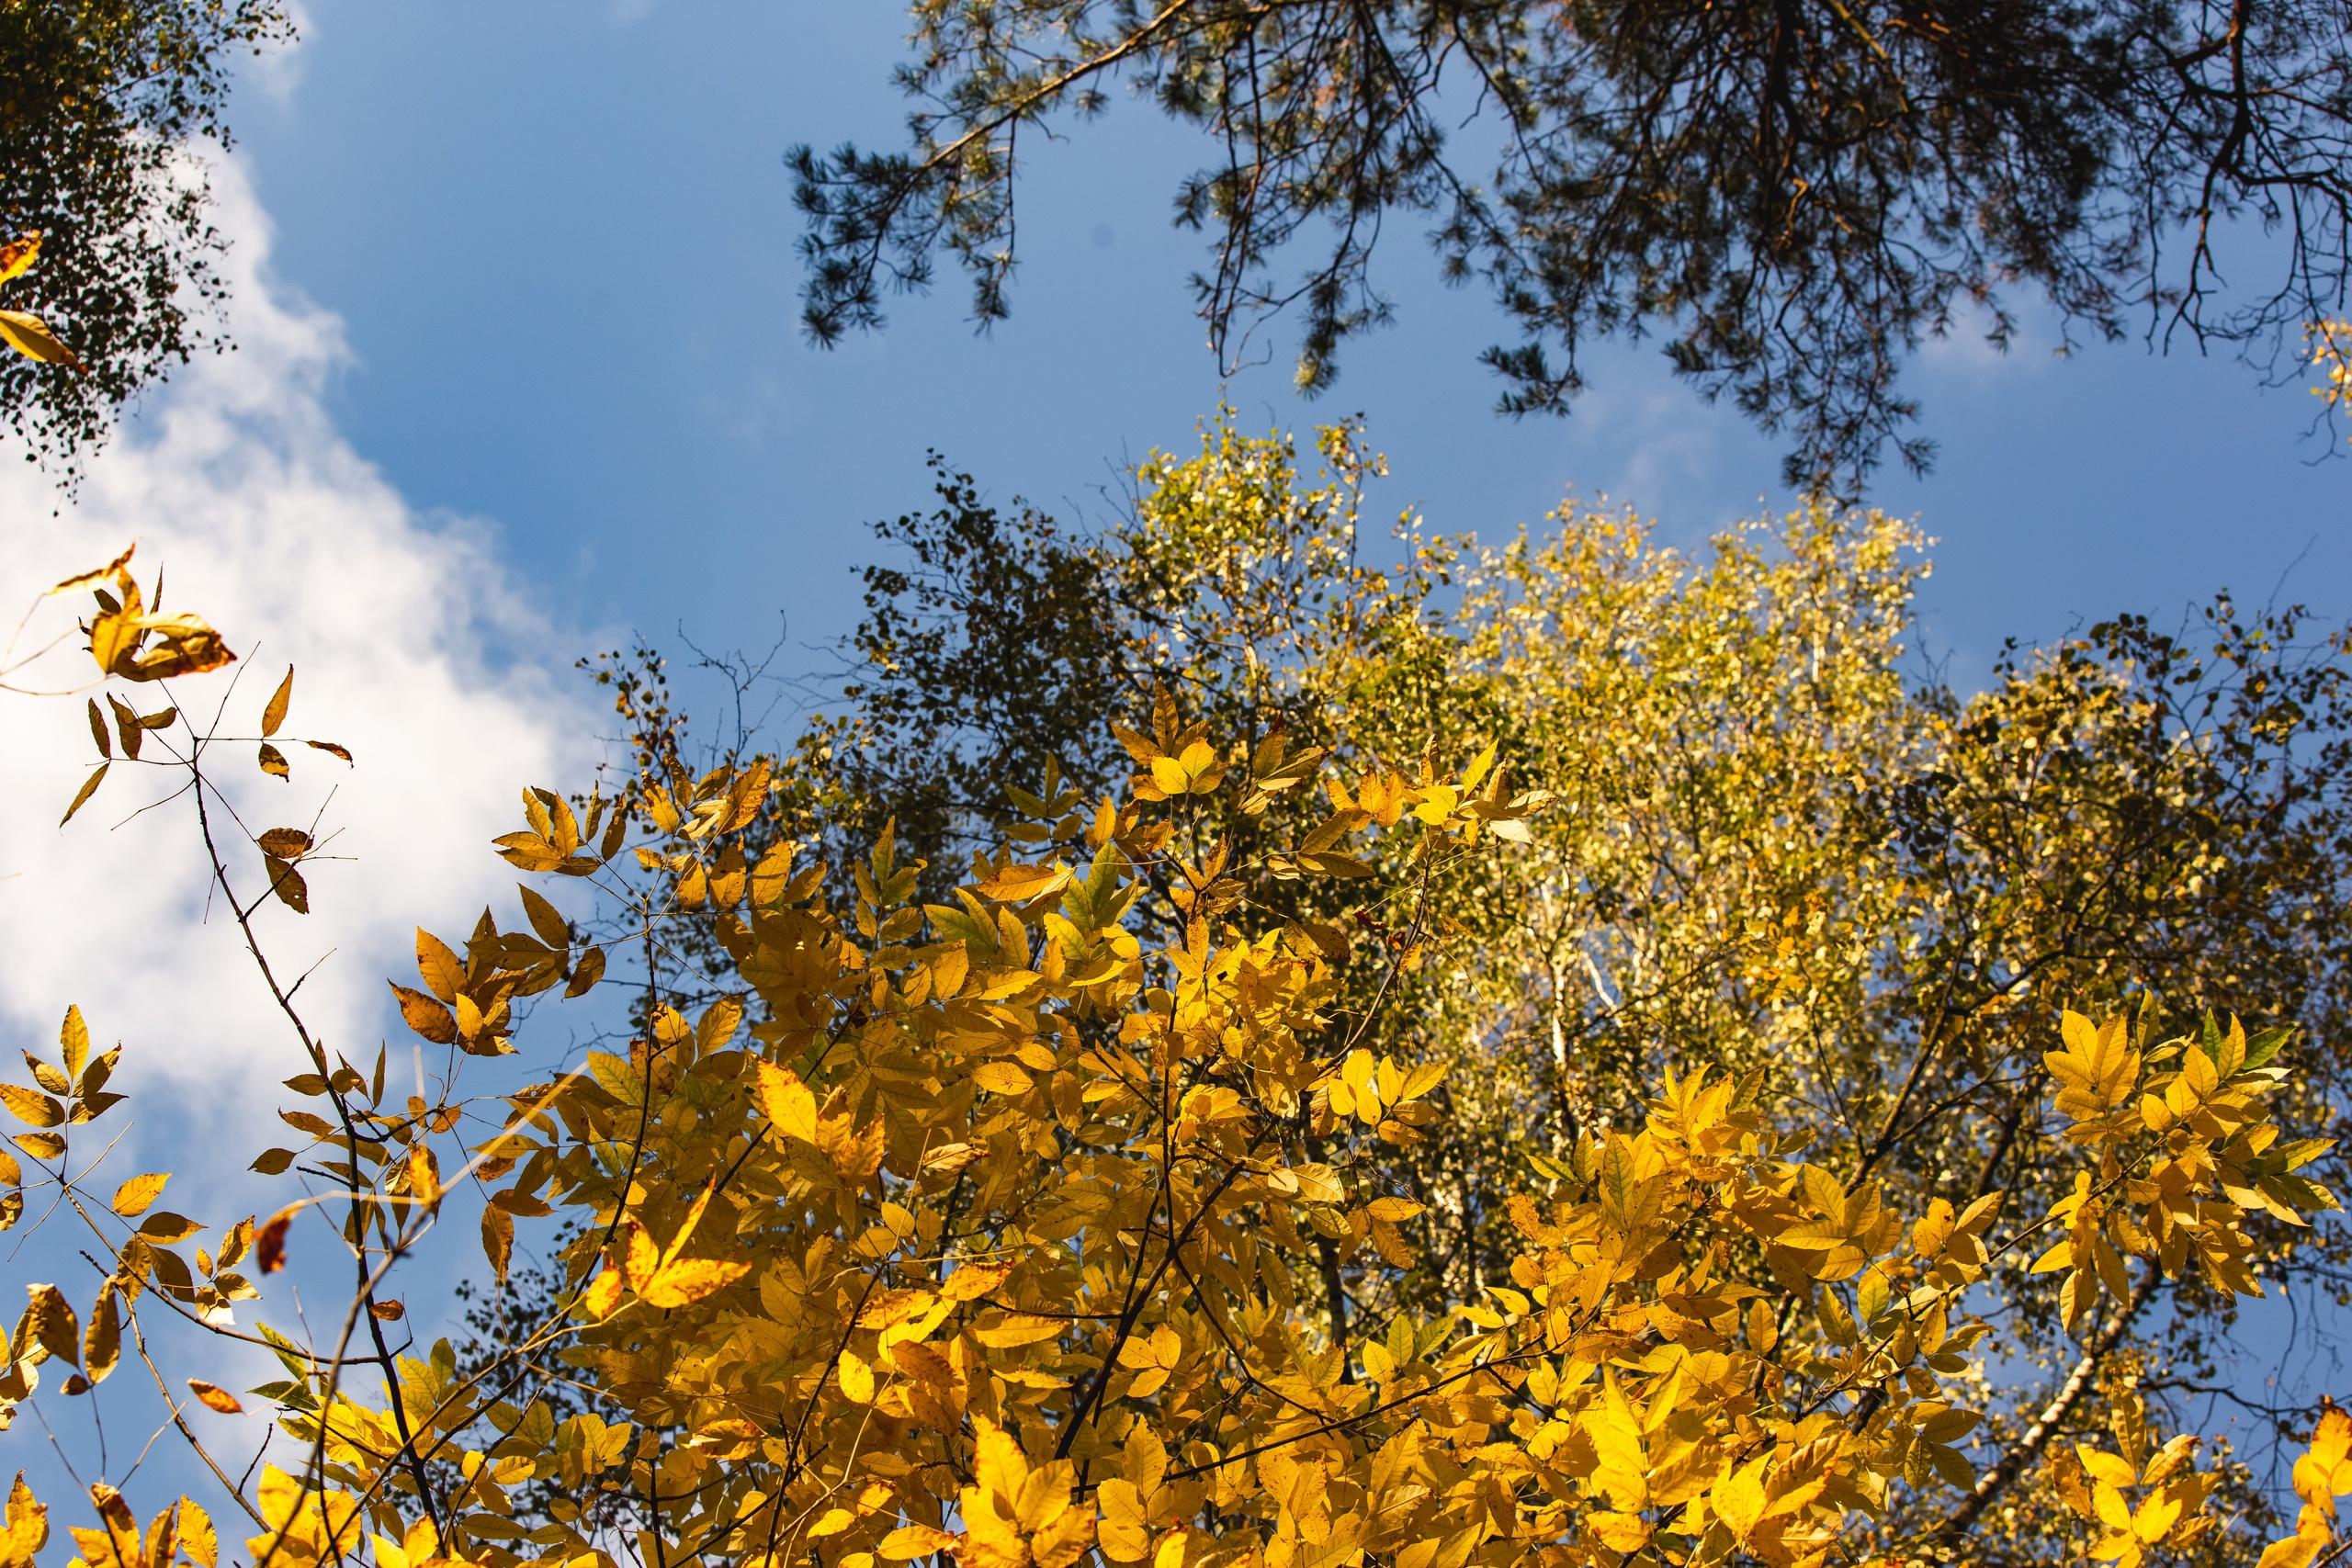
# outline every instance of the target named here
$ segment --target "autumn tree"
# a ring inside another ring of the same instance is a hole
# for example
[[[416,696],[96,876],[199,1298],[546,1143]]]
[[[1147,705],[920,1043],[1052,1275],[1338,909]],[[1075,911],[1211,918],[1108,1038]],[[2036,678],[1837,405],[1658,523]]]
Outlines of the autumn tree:
[[[1473,1293],[1340,1339],[1296,1290],[1285,1258],[1316,1235],[1411,1269],[1421,1195],[1390,1187],[1386,1156],[1431,1139],[1446,1063],[1391,1055],[1378,1029],[1407,988],[1353,1010],[1324,933],[1249,894],[1393,866],[1384,969],[1400,978],[1449,962],[1437,890],[1518,854],[1559,800],[1508,784],[1496,746],[1399,773],[1353,748],[1223,741],[1163,689],[1121,734],[1135,765],[1111,791],[978,855],[949,905],[909,902],[922,875],[886,836],[848,870],[842,893],[788,840],[744,851],[776,780],[765,760],[684,779],[663,769],[580,802],[535,788],[499,852],[533,880],[593,890],[636,914],[648,953],[697,922],[734,957],[741,989],[688,1016],[666,1002],[658,971],[628,976],[526,884],[516,922],[486,914],[454,944],[421,931],[397,1008],[439,1064],[414,1096],[315,1039],[268,960],[271,924],[303,917],[311,829],[243,828],[215,809],[220,769],[249,744],[265,773],[299,779],[289,673],[241,739],[242,705],[185,701],[234,654],[200,615],[152,611],[126,556],[55,591],[86,595],[93,748],[175,784],[298,1062],[283,1119],[300,1138],[254,1161],[289,1201],[219,1227],[158,1207],[168,1176],[103,1172],[116,1064],[78,1009],[0,1100],[17,1120],[0,1216],[73,1226],[96,1280],[31,1284],[0,1399],[119,1401],[125,1365],[143,1369],[219,1494],[133,1499],[103,1472],[72,1540],[91,1568],[217,1568],[226,1517],[255,1565],[639,1562],[1077,1564],[1817,1563],[2018,1538],[1985,1519],[1939,1528],[1918,1502],[1970,1495],[1993,1314],[2036,1308],[2078,1324],[2155,1280],[2198,1280],[2215,1309],[2259,1289],[2333,1197],[2301,1172],[2325,1152],[2277,1121],[2301,1072],[2284,1034],[2217,1017],[2170,1038],[2137,1016],[2063,1014],[2033,1066],[2035,1127],[2070,1175],[2046,1211],[1991,1192],[1906,1207],[1762,1072],[1657,1063],[1637,1114],[1581,1128],[1540,1189],[1492,1194],[1516,1236],[1507,1270]],[[2304,1568],[2332,1551],[2352,1427],[2325,1413],[2294,1476],[2302,1511],[2271,1529],[2227,1506],[2233,1465],[2119,1389],[2110,1429],[2067,1449],[2043,1548],[2109,1561],[2241,1559],[2265,1539],[2268,1568]],[[529,1338],[469,1371],[448,1343],[398,1356],[380,1332],[417,1310],[391,1284],[458,1212],[501,1271],[527,1225],[557,1238],[563,1289]],[[170,1317],[269,1347],[285,1375],[252,1393],[293,1443],[240,1473],[226,1450],[239,1393],[157,1359],[149,1324]],[[532,1081],[465,1086],[529,1055],[539,998],[618,981],[653,992],[649,1029]],[[339,1321],[243,1329],[219,1309],[246,1302],[281,1321],[274,1277],[313,1254],[358,1272]],[[1321,789],[1311,832],[1237,861],[1200,839],[1204,814],[1258,815]],[[6,1561],[34,1562],[59,1506],[19,1480],[6,1506]],[[555,1417],[541,1390],[584,1382],[618,1415]],[[571,1494],[518,1522],[514,1489],[551,1480]],[[1246,894],[1211,908],[1198,894],[1225,877]]]
[[[13,0],[0,7],[0,233],[36,236],[49,258],[9,300],[51,320],[74,343],[83,375],[57,376],[13,355],[0,355],[0,411],[30,456],[71,470],[79,457],[106,439],[117,406],[198,351],[225,346],[214,317],[224,295],[217,262],[226,242],[209,219],[206,174],[195,146],[229,144],[223,110],[239,58],[290,38],[288,11],[278,0]]]
[[[1644,0],[1092,0],[920,1],[899,84],[913,102],[906,150],[795,150],[798,200],[808,218],[805,321],[820,343],[879,322],[886,291],[928,283],[942,252],[970,276],[979,321],[1003,316],[1015,262],[1014,193],[1027,150],[1100,114],[1123,85],[1202,136],[1204,163],[1174,193],[1177,224],[1204,234],[1206,257],[1192,286],[1219,363],[1231,368],[1268,317],[1297,313],[1299,384],[1327,387],[1347,340],[1390,319],[1372,260],[1397,220],[1425,226],[1445,279],[1488,288],[1518,337],[1486,350],[1510,412],[1565,409],[1585,385],[1585,351],[1603,337],[1658,338],[1677,372],[1789,438],[1792,480],[1852,479],[1892,441],[1915,467],[1929,457],[1899,375],[1925,337],[1980,326],[2006,345],[2018,308],[2040,300],[2089,335],[2234,344],[2266,358],[2343,299],[2352,254],[2346,137],[2352,136],[2352,34],[2331,0],[2179,6],[2151,0],[1797,6],[1775,0],[1699,6]]]
[[[1132,509],[1092,534],[987,503],[961,475],[944,479],[940,508],[889,524],[842,704],[779,772],[780,814],[841,857],[864,854],[888,821],[944,900],[975,852],[1035,835],[1072,800],[1116,788],[1136,764],[1129,744],[1073,716],[1171,689],[1244,742],[1349,743],[1383,761],[1351,797],[1379,808],[1424,754],[1499,737],[1513,778],[1554,795],[1520,853],[1480,862],[1428,892],[1430,919],[1452,937],[1446,963],[1390,974],[1397,876],[1377,846],[1321,863],[1348,874],[1255,886],[1167,878],[1169,922],[1186,898],[1222,910],[1235,898],[1300,921],[1331,945],[1346,1010],[1371,1018],[1369,1043],[1449,1062],[1433,1131],[1388,1169],[1430,1206],[1408,1225],[1416,1269],[1317,1236],[1291,1257],[1329,1331],[1469,1295],[1507,1274],[1519,1238],[1488,1195],[1555,1168],[1582,1130],[1639,1119],[1657,1062],[1765,1071],[1856,1168],[1920,1199],[2060,1181],[2065,1166],[2018,1096],[2039,1055],[2037,995],[2154,1004],[2184,1025],[2251,995],[2296,995],[2299,1025],[2331,1039],[2347,1023],[2346,647],[2289,611],[2245,617],[2223,599],[2174,633],[2126,615],[2050,649],[2013,650],[1984,692],[1963,697],[1907,658],[1922,540],[1891,519],[1818,508],[1731,533],[1694,558],[1660,547],[1634,518],[1571,505],[1542,534],[1494,548],[1410,519],[1391,549],[1366,526],[1363,495],[1382,467],[1352,431],[1325,432],[1321,476],[1304,474],[1291,444],[1216,423],[1193,454],[1155,456],[1139,468]],[[2154,1292],[2085,1344],[2049,1316],[2011,1325],[2022,1359],[1989,1395],[1989,1431],[2017,1454],[1977,1505],[2022,1506],[2058,1424],[2104,1422],[2110,1392],[2154,1364],[2145,1394],[2177,1416],[2230,1350],[2222,1319],[2165,1308]],[[1238,864],[1312,831],[1322,797],[1284,795],[1256,814],[1219,811],[1200,833]],[[2343,1090],[2333,1065],[2315,1065],[2296,1125],[2324,1133]],[[2332,1290],[2342,1262],[2333,1244],[2301,1251],[2298,1278]]]
[[[289,1139],[252,1160],[268,1201],[225,1224],[160,1207],[170,1174],[107,1169],[125,1094],[78,1006],[0,1102],[23,1127],[0,1154],[0,1224],[66,1227],[86,1275],[37,1280],[0,1353],[0,1408],[123,1401],[129,1364],[213,1485],[134,1500],[101,1434],[74,1545],[87,1568],[217,1568],[230,1517],[254,1566],[933,1562],[1010,1568],[1107,1565],[1821,1564],[1877,1559],[2318,1563],[2337,1553],[2352,1420],[2314,1411],[2291,1519],[2162,1396],[2248,1297],[2310,1278],[2335,1254],[2332,1064],[2220,1009],[2166,1024],[2204,994],[2331,976],[2319,898],[2341,874],[2341,647],[2301,648],[2291,620],[2215,614],[2202,651],[2122,622],[2013,670],[1980,707],[1915,699],[1885,665],[1908,600],[1905,530],[1816,508],[1688,570],[1623,520],[1585,518],[1497,552],[1410,530],[1393,566],[1357,555],[1356,497],[1374,464],[1344,431],[1324,438],[1336,477],[1301,491],[1287,446],[1224,431],[1142,470],[1158,550],[1057,558],[1125,584],[1102,610],[1150,688],[1103,720],[1121,760],[1078,789],[1051,757],[991,815],[948,799],[932,827],[964,838],[934,869],[882,827],[803,832],[805,813],[855,803],[840,747],[955,716],[917,706],[820,727],[802,750],[690,770],[660,686],[616,682],[636,743],[584,795],[532,786],[497,852],[533,882],[453,942],[422,930],[390,1001],[433,1057],[413,1086],[317,1037],[271,944],[322,896],[322,827],[248,822],[220,791],[243,761],[290,786],[356,759],[297,724],[290,669],[258,704],[202,687],[236,658],[225,635],[115,560],[51,589],[0,653],[0,693],[52,701],[78,645],[93,764],[63,818],[147,776],[183,816],[284,1032]],[[552,1260],[529,1322],[461,1352],[397,1286],[453,1231],[503,1280],[526,1246]],[[599,1048],[555,1060],[543,1015],[620,987]],[[57,1503],[17,1478],[0,1563],[33,1564]],[[339,1315],[288,1314],[289,1259],[348,1291]],[[233,1343],[266,1348],[284,1374],[240,1396],[218,1378]],[[230,1452],[247,1398],[290,1445]],[[1575,1077],[1540,1070],[1576,1008]],[[2074,1361],[2039,1412],[2017,1389]],[[1572,957],[1591,973],[1599,1011],[1563,978]],[[198,1347],[169,1372],[162,1324]],[[2097,1010],[2036,1006],[2063,982]]]

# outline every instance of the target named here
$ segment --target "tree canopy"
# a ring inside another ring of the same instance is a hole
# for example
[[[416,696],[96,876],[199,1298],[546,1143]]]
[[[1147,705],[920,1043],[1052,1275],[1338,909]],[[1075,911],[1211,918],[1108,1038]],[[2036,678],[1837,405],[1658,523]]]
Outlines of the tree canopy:
[[[1981,329],[2006,344],[2023,304],[2046,299],[2075,332],[2231,344],[2267,356],[2344,299],[2352,240],[2352,20],[2335,0],[919,0],[899,85],[914,102],[907,150],[794,150],[808,259],[805,322],[819,342],[878,323],[888,290],[927,283],[942,250],[968,273],[980,321],[1004,315],[1015,258],[1014,193],[1026,148],[1103,109],[1121,81],[1204,139],[1205,162],[1175,190],[1175,221],[1205,233],[1206,260],[1192,284],[1216,354],[1230,367],[1268,316],[1297,312],[1300,384],[1328,387],[1346,340],[1390,319],[1373,258],[1393,219],[1425,224],[1444,277],[1489,288],[1517,336],[1486,350],[1509,412],[1565,409],[1583,388],[1589,346],[1606,337],[1659,338],[1676,371],[1787,437],[1792,481],[1849,483],[1892,443],[1914,465],[1930,455],[1899,373],[1928,335]]]
[[[229,133],[221,117],[236,56],[289,36],[288,14],[279,0],[9,0],[0,11],[0,235],[38,235],[47,258],[11,299],[50,321],[74,345],[83,374],[57,375],[15,355],[0,355],[0,411],[31,457],[72,472],[78,457],[107,437],[117,406],[198,350],[226,345],[210,316],[223,299],[217,262],[225,242],[208,216],[206,171],[188,145],[205,139],[225,148]]]
[[[2335,1498],[2352,1491],[2352,1420],[2331,1405],[2271,1413],[2303,1450],[2288,1495],[2198,1419],[2248,1297],[2344,1290],[2336,1035],[2346,1016],[2347,644],[2222,604],[2179,635],[2125,617],[2013,661],[1968,699],[1902,669],[1923,541],[1883,515],[1814,506],[1679,554],[1626,516],[1568,506],[1543,531],[1494,546],[1406,520],[1385,550],[1360,527],[1381,462],[1351,428],[1324,431],[1315,475],[1288,441],[1217,423],[1137,468],[1135,513],[1099,536],[997,509],[943,467],[941,508],[892,525],[847,705],[789,748],[703,747],[651,667],[605,669],[629,746],[578,793],[535,785],[495,851],[526,877],[516,907],[424,931],[390,991],[418,1066],[322,1041],[272,951],[317,900],[356,896],[316,812],[278,827],[228,810],[223,770],[246,763],[294,788],[361,761],[299,719],[290,669],[261,701],[206,699],[235,634],[153,604],[129,553],[51,592],[82,604],[92,769],[64,816],[151,777],[190,826],[290,1051],[280,1141],[253,1155],[254,1213],[224,1223],[163,1208],[170,1173],[108,1168],[125,1101],[96,998],[0,1096],[21,1127],[0,1154],[0,1224],[70,1226],[91,1277],[38,1280],[0,1354],[0,1408],[124,1401],[131,1367],[216,1486],[139,1500],[101,1450],[75,1547],[85,1568],[217,1568],[230,1516],[255,1568],[684,1564],[1425,1568],[2077,1561],[2310,1568],[2341,1548]],[[407,1290],[457,1236],[499,1287],[463,1331]],[[5,1562],[34,1563],[60,1500],[20,1480],[8,1505]],[[74,635],[44,623],[0,689],[52,688]],[[282,1440],[247,1465],[230,1447],[251,1400]],[[228,1387],[239,1342],[276,1359],[270,1382]]]

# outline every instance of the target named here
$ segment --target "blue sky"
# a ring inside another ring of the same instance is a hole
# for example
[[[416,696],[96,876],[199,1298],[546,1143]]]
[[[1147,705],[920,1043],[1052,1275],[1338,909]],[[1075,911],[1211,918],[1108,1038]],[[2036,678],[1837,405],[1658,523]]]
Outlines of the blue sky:
[[[896,305],[889,332],[819,352],[797,333],[797,227],[781,153],[796,141],[891,140],[903,109],[886,79],[905,27],[898,6],[665,0],[413,0],[394,7],[314,0],[290,91],[245,93],[235,117],[260,200],[277,225],[276,276],[345,321],[352,355],[328,400],[348,439],[415,504],[486,519],[557,625],[689,632],[708,646],[764,645],[781,611],[796,639],[834,637],[855,617],[849,567],[868,554],[865,524],[926,500],[921,457],[936,446],[995,491],[1071,511],[1092,505],[1122,457],[1182,441],[1222,389],[1183,286],[1195,244],[1165,221],[1173,182],[1194,148],[1144,105],[1120,101],[1107,121],[1039,156],[1021,194],[1024,257],[1010,321],[976,339],[959,280]],[[1915,376],[1943,458],[1926,481],[1890,475],[1872,499],[1918,519],[1941,541],[1926,604],[1929,636],[1966,679],[2007,634],[2038,640],[2122,607],[2168,616],[2221,585],[2259,601],[2301,557],[2289,593],[2334,613],[2352,590],[2352,462],[2321,462],[2302,388],[2267,391],[2238,363],[2101,344],[2059,363],[2042,335],[2000,359],[1973,342],[1934,349]],[[1440,288],[1426,249],[1401,225],[1382,265],[1402,324],[1356,346],[1334,391],[1310,406],[1289,395],[1287,354],[1228,389],[1247,416],[1293,425],[1361,411],[1395,467],[1381,509],[1420,508],[1436,525],[1498,534],[1540,516],[1567,491],[1611,493],[1690,538],[1777,494],[1778,446],[1673,381],[1647,347],[1597,355],[1592,393],[1569,421],[1505,422],[1488,412],[1496,386],[1474,358],[1498,323],[1484,296]]]

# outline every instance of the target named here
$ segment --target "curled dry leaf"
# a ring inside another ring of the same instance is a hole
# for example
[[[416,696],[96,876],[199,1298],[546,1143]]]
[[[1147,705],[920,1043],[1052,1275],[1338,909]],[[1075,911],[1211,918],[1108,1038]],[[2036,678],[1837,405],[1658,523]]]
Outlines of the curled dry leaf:
[[[276,1213],[264,1224],[256,1235],[254,1251],[256,1265],[263,1274],[278,1272],[285,1265],[288,1234],[296,1210],[289,1207]]]
[[[186,1382],[198,1401],[207,1408],[220,1414],[234,1415],[243,1413],[243,1405],[233,1394],[213,1383],[201,1379],[188,1378]]]

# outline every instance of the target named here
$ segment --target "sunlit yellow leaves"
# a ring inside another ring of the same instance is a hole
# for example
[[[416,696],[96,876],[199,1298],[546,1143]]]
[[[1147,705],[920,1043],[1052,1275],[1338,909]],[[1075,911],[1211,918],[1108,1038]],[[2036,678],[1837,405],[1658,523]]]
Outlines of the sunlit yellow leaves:
[[[224,666],[235,658],[219,634],[203,617],[186,613],[148,613],[142,593],[128,568],[133,550],[128,549],[108,565],[68,579],[49,590],[51,596],[85,588],[95,592],[97,611],[88,625],[91,654],[101,672],[138,682],[199,673]],[[130,744],[128,728],[146,729],[153,722],[168,722],[170,710],[126,728],[126,746]],[[85,785],[85,798],[95,784]]]
[[[256,1562],[266,1558],[302,1568],[313,1568],[322,1561],[343,1558],[356,1551],[362,1532],[359,1500],[339,1490],[313,1491],[274,1465],[266,1466],[256,1492],[255,1506],[268,1527],[264,1533],[247,1538],[246,1546]]]
[[[748,1273],[750,1265],[741,1261],[685,1258],[682,1252],[699,1224],[713,1196],[713,1189],[707,1187],[695,1200],[667,1248],[658,1250],[642,1228],[631,1221],[624,1270],[627,1285],[650,1306],[666,1310],[689,1305],[726,1288]]]
[[[1762,1476],[1768,1456],[1760,1455],[1728,1472],[1715,1483],[1709,1495],[1709,1503],[1717,1516],[1742,1540],[1747,1538],[1762,1517],[1766,1502]]]
[[[2098,1025],[2081,1014],[2067,1010],[2062,1022],[2064,1049],[2045,1054],[2044,1062],[2058,1082],[2057,1108],[2079,1123],[2093,1122],[2123,1104],[2137,1082],[2141,1055],[2130,1045],[2128,1021],[2119,1014]]]
[[[2295,1533],[2268,1544],[2256,1568],[2308,1568],[2336,1545],[2335,1521],[2336,1499],[2352,1493],[2352,1416],[2331,1402],[2324,1405],[2306,1452],[2296,1460],[2290,1480],[2300,1504]]]
[[[876,1555],[886,1561],[902,1562],[937,1554],[955,1545],[958,1539],[956,1535],[931,1526],[910,1525],[901,1527],[884,1537],[876,1549]]]
[[[1065,1321],[1050,1317],[1022,1314],[1012,1314],[981,1321],[973,1330],[974,1337],[981,1345],[993,1348],[1010,1348],[1056,1339],[1068,1325]]]
[[[1119,1348],[1118,1364],[1136,1373],[1126,1391],[1131,1396],[1140,1398],[1158,1393],[1182,1363],[1182,1341],[1175,1328],[1163,1323],[1144,1333],[1131,1335]]]
[[[101,1290],[83,1337],[82,1371],[92,1386],[103,1382],[115,1368],[119,1359],[122,1337],[122,1311],[119,1294],[111,1281]]]
[[[763,1060],[757,1065],[758,1092],[761,1111],[781,1135],[807,1144],[814,1144],[818,1136],[817,1106],[813,1093],[793,1071]]]
[[[978,891],[989,899],[1009,903],[1023,903],[1057,893],[1070,883],[1071,872],[1066,865],[1054,867],[1012,863],[1005,866],[978,886]]]
[[[19,1119],[36,1127],[54,1127],[65,1122],[65,1107],[56,1099],[17,1085],[0,1084],[0,1103]]]
[[[1034,1466],[1011,1435],[986,1416],[974,1416],[974,1482],[958,1494],[967,1537],[958,1556],[972,1568],[1070,1568],[1094,1542],[1093,1510],[1074,1506],[1071,1494],[1075,1467],[1064,1460]]]
[[[46,1506],[38,1501],[20,1471],[14,1479],[6,1505],[5,1538],[0,1538],[0,1568],[29,1568],[49,1537]]]
[[[1018,1095],[1025,1093],[1034,1087],[1034,1080],[1028,1073],[1012,1062],[998,1060],[978,1064],[972,1071],[972,1082],[979,1089],[996,1095]]]
[[[1160,699],[1095,801],[1056,775],[1012,795],[1012,844],[969,845],[931,868],[810,806],[822,776],[732,758],[696,777],[677,748],[643,746],[627,807],[533,788],[501,853],[536,874],[594,877],[415,943],[416,975],[392,991],[408,1029],[447,1052],[315,1050],[287,1082],[305,1144],[254,1162],[264,1175],[300,1172],[324,1279],[440,1237],[432,1213],[474,1201],[488,1272],[515,1292],[517,1338],[433,1347],[397,1301],[442,1276],[401,1258],[350,1309],[339,1363],[243,1317],[286,1373],[251,1393],[318,1469],[258,1487],[273,1568],[306,1568],[354,1551],[363,1500],[379,1568],[593,1566],[599,1552],[860,1568],[952,1556],[967,1568],[1182,1568],[1185,1559],[1324,1568],[1645,1561],[1806,1568],[1927,1527],[2014,1429],[2011,1389],[1986,1376],[1988,1306],[2040,1333],[2053,1281],[2022,1274],[2038,1252],[2069,1273],[2064,1316],[2187,1268],[2252,1280],[2272,1255],[2240,1246],[2244,1215],[2317,1209],[2291,1172],[2315,1156],[2265,1120],[2242,1031],[2174,1049],[2131,1027],[2069,1019],[2047,1082],[2005,1066],[1992,1094],[2022,1107],[2014,1155],[1980,1180],[1973,1122],[1922,1123],[1947,1201],[1921,1185],[1922,1153],[1871,1149],[1881,1117],[1906,1138],[1948,1086],[1901,1103],[1904,1061],[1857,1090],[1850,1128],[1826,1126],[1806,1030],[1849,1028],[1832,992],[1879,993],[1873,957],[1839,932],[1842,863],[1806,840],[1821,822],[1775,803],[1726,816],[1787,884],[1692,871],[1702,936],[1649,950],[1656,865],[1571,819],[1524,855],[1541,791],[1512,794],[1494,730],[1537,725],[1502,683],[1473,712],[1420,711],[1421,734],[1362,746],[1313,713],[1283,671],[1228,734]],[[83,1325],[62,1294],[34,1300],[10,1376],[70,1359],[88,1387],[115,1367],[141,1299],[203,1316],[257,1290],[228,1270],[253,1240],[257,1280],[281,1267],[289,1215],[214,1242],[158,1204],[160,1177],[116,1187],[117,1214],[137,1224]],[[2119,1438],[2125,1455],[2061,1453],[2109,1561],[2191,1540],[2205,1484]],[[600,931],[645,957],[593,1050],[541,1035],[540,1081],[458,1082],[463,1056],[529,1024],[526,998],[601,975]],[[39,1129],[80,1117],[86,1037],[5,1100]],[[1786,767],[1675,775],[1674,812],[1710,794],[1768,799],[1819,757],[1795,748]],[[1607,748],[1566,764],[1581,814],[1652,784]],[[1966,1195],[2022,1168],[2038,1186],[2028,1222],[1996,1234],[1998,1201]],[[1758,1038],[1713,1046],[1724,989],[1764,995]],[[1753,601],[1727,598],[1684,633],[1737,651]],[[1691,756],[1713,765],[1713,693],[1752,676],[1727,664],[1696,693]],[[318,855],[321,827],[262,833],[260,850],[288,869]],[[122,759],[141,719],[94,707],[101,758]],[[379,1394],[364,1338],[396,1322],[388,1382]],[[1641,689],[1606,683],[1545,700],[1639,705]],[[193,1404],[233,1415],[238,1397],[192,1379]],[[283,734],[291,674],[262,715],[266,738]],[[1408,615],[1365,633],[1419,646]],[[2046,1092],[2080,1135],[2059,1145]]]
[[[876,1397],[877,1385],[875,1371],[871,1365],[850,1350],[843,1350],[837,1359],[836,1376],[844,1397],[858,1404],[871,1404]]]

